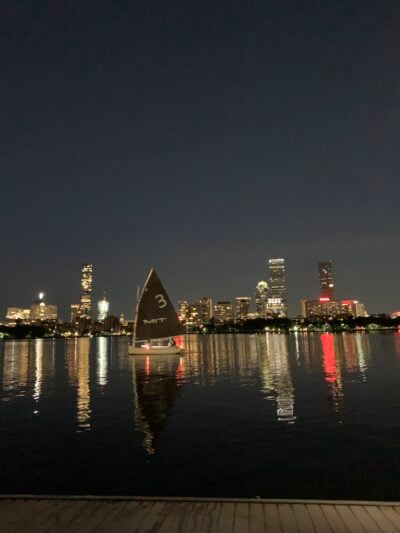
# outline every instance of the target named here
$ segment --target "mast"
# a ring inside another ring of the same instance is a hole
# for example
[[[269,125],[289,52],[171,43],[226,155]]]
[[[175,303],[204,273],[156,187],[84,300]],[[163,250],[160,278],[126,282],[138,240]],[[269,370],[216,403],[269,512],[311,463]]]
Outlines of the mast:
[[[132,346],[136,345],[135,344],[136,332],[137,323],[138,309],[139,301],[140,287],[139,285],[137,286],[136,303],[135,313],[134,324],[133,333]]]
[[[141,293],[140,295],[140,287],[138,284],[137,289],[136,302],[135,317],[134,321],[133,340],[132,345],[134,346],[135,344],[136,336],[138,313],[140,302],[144,293],[146,289],[146,287],[151,276],[153,271],[152,267],[147,277]]]

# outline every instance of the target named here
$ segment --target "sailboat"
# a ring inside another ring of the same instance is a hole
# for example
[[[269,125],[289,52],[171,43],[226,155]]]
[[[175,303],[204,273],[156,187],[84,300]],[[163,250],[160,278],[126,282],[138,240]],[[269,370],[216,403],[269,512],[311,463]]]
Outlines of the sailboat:
[[[168,345],[162,344],[162,342],[185,333],[185,329],[179,321],[174,308],[155,270],[151,268],[137,303],[133,337],[132,343],[129,347],[129,354],[133,355],[170,354],[177,354],[182,353],[183,349],[170,342]]]

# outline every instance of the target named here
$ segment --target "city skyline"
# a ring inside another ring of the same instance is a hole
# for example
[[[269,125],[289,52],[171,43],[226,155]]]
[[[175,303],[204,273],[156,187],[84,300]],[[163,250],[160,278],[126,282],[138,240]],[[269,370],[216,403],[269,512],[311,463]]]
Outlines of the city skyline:
[[[222,299],[209,294],[201,297],[198,292],[195,299],[186,297],[178,300],[173,299],[178,315],[180,315],[179,304],[182,302],[193,306],[199,305],[199,313],[209,317],[213,316],[217,304],[229,304],[232,308],[234,315],[244,316],[247,314],[262,317],[275,316],[290,317],[305,316],[305,302],[319,306],[331,301],[333,305],[340,305],[340,300],[345,306],[353,302],[358,305],[359,301],[352,295],[351,299],[342,297],[337,300],[333,299],[333,260],[318,261],[318,281],[319,293],[312,295],[304,295],[296,302],[292,302],[288,307],[286,277],[286,262],[284,258],[273,257],[267,260],[267,276],[268,281],[260,280],[255,283],[254,292],[246,295],[237,290],[235,296],[230,299]],[[58,319],[67,322],[76,322],[79,318],[103,321],[108,316],[110,309],[110,302],[106,297],[105,290],[101,291],[101,297],[92,294],[93,274],[93,263],[81,263],[80,294],[80,304],[72,303],[68,304],[68,314],[64,316],[58,312]],[[7,305],[7,311],[4,316],[24,316],[28,311],[25,301],[23,306],[13,305]],[[40,304],[44,305],[45,292],[41,291],[37,293],[37,300],[30,307]],[[240,300],[246,300],[246,313],[235,311],[241,305]],[[52,315],[56,316],[58,305],[47,305]],[[125,315],[125,309],[117,311],[109,313],[111,317]],[[398,310],[372,311],[371,314],[385,313],[389,315]],[[290,308],[298,307],[294,313],[290,313]],[[135,317],[128,314],[128,320]],[[364,308],[364,304],[359,304]],[[103,318],[98,318],[101,314]]]
[[[360,297],[372,313],[399,308],[399,294],[396,290],[400,257],[397,230],[400,161],[398,155],[398,29],[394,3],[366,0],[347,6],[334,2],[295,2],[290,8],[272,0],[227,3],[135,2],[22,2],[3,1],[1,6],[0,33],[2,128],[5,137],[0,150],[0,171],[4,184],[5,200],[0,215],[3,260],[0,265],[0,303],[21,305],[42,286],[52,302],[59,302],[61,315],[66,317],[75,285],[75,267],[88,258],[96,267],[96,299],[103,290],[110,294],[111,311],[133,316],[136,289],[152,265],[157,267],[174,301],[209,294],[222,301],[239,293],[253,295],[255,280],[265,279],[264,257],[282,256],[286,259],[289,315],[298,312],[293,302],[318,294],[314,275],[316,263],[325,257],[334,260],[337,296]]]

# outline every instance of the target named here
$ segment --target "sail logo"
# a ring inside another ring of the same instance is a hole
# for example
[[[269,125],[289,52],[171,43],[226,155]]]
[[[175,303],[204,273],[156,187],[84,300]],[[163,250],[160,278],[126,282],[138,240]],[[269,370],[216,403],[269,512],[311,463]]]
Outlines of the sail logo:
[[[162,323],[168,319],[164,317],[160,317],[158,318],[153,318],[148,320],[144,319],[143,318],[143,323],[147,325],[148,324],[155,324]]]

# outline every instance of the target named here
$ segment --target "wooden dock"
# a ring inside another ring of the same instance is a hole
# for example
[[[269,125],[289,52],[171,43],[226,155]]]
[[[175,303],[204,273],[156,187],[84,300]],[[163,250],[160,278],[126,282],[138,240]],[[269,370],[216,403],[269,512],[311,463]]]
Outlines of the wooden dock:
[[[400,532],[400,502],[373,502],[241,499],[158,498],[62,496],[5,496],[0,496],[0,531],[5,533],[22,532],[81,532],[156,533],[161,532],[176,533],[219,533],[304,532],[355,533]]]

